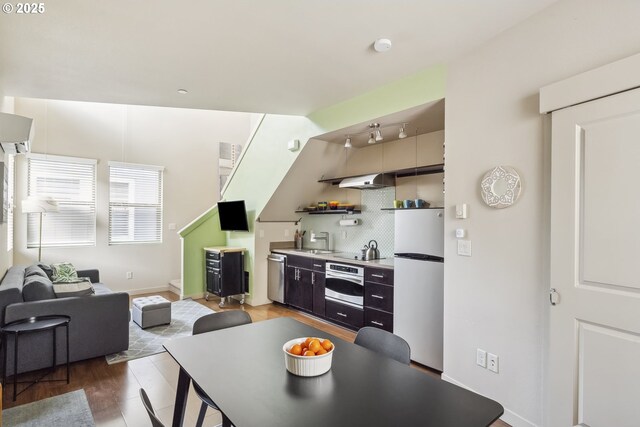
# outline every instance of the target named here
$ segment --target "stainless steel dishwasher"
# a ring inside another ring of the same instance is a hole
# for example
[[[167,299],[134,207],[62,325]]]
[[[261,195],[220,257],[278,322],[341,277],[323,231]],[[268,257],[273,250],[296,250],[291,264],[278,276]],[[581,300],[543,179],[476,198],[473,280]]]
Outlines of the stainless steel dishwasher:
[[[267,259],[268,261],[268,298],[273,301],[284,303],[285,273],[286,255],[276,254],[270,254]]]

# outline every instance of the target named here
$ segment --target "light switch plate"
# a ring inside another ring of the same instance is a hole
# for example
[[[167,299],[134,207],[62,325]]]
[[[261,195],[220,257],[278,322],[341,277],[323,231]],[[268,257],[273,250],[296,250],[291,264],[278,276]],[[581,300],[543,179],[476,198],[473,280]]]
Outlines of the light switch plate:
[[[455,208],[456,208],[456,218],[459,219],[467,219],[468,215],[468,207],[466,203],[462,203],[464,204],[457,204]]]
[[[471,257],[472,255],[471,245],[471,241],[469,240],[458,240],[457,243],[457,253],[458,255]]]

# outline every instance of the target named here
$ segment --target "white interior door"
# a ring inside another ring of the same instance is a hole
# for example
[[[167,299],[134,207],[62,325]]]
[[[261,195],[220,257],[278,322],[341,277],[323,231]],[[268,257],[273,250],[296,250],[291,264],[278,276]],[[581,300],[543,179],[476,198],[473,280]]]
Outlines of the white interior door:
[[[640,101],[640,90],[634,90],[554,112],[552,118],[551,253],[550,263],[551,285],[559,294],[558,304],[550,308],[550,336],[547,399],[548,403],[547,424],[554,427],[581,425],[593,427],[640,426]]]

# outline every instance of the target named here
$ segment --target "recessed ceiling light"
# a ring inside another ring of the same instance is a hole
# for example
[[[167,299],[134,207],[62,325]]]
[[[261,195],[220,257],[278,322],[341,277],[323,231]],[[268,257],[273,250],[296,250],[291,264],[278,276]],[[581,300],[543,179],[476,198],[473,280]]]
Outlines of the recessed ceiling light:
[[[178,93],[183,95],[188,93],[189,92],[185,89],[178,89],[177,91]]]
[[[384,38],[380,38],[375,41],[373,45],[375,51],[378,52],[385,52],[391,49],[392,45],[392,43],[390,39]]]

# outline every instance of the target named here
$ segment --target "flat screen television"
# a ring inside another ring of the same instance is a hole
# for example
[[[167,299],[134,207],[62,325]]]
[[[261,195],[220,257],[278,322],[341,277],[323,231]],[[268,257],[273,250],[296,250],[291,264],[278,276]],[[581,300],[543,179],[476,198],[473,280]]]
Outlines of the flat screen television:
[[[217,203],[220,225],[222,231],[249,231],[246,209],[244,200],[237,201],[221,201]]]

